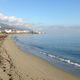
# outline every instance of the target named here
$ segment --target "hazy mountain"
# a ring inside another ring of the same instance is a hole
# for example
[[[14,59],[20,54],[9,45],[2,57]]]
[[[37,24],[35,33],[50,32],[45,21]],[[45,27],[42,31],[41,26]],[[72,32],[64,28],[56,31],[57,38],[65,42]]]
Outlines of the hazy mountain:
[[[16,29],[18,29],[25,30],[23,29],[28,30],[32,30],[23,26],[12,26],[4,23],[0,23],[0,25],[2,29],[7,28]]]
[[[0,23],[0,25],[2,29],[5,28],[14,28],[14,26],[10,26],[10,25],[4,23]]]

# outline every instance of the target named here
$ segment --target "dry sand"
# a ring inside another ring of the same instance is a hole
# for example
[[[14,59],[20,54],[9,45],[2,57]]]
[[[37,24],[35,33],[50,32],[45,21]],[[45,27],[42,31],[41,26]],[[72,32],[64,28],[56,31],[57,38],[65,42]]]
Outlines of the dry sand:
[[[21,51],[10,38],[11,37],[6,37],[8,38],[4,41],[3,45],[0,50],[0,80],[80,80],[80,78],[78,77],[76,77],[59,69],[58,69],[51,65],[46,61],[41,59],[38,57],[34,56],[30,54],[27,54]]]

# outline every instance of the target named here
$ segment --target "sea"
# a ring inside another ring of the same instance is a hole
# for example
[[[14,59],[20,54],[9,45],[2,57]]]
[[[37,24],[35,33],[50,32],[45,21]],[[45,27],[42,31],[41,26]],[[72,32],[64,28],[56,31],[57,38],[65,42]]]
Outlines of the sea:
[[[31,54],[39,57],[42,58],[42,59],[47,61],[54,66],[63,70],[66,72],[67,72],[76,76],[80,77],[80,28],[78,27],[48,27],[46,28],[47,27],[43,28],[43,31],[46,33],[42,34],[23,34],[13,35],[13,37],[12,37],[18,47],[25,52],[29,54]]]

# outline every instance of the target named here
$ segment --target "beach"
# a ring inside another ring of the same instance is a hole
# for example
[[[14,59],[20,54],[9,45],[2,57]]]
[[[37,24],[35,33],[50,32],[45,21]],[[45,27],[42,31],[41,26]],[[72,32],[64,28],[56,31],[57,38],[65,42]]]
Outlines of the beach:
[[[62,69],[59,69],[54,66],[50,64],[46,61],[40,58],[35,56],[28,53],[25,53],[20,50],[19,47],[17,47],[13,40],[12,41],[11,36],[8,36],[4,41],[1,47],[0,56],[0,80],[80,80],[80,77],[77,77],[70,74],[61,70]]]

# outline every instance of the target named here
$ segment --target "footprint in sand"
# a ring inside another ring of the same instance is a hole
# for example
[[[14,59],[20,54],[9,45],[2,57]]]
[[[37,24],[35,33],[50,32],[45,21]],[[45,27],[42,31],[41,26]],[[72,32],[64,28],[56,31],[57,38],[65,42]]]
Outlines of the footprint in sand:
[[[32,77],[31,80],[34,80]]]
[[[2,70],[5,72],[7,70]]]
[[[25,75],[28,77],[29,77],[29,75]]]
[[[11,74],[8,74],[8,76],[11,76]]]
[[[9,80],[13,80],[11,77]]]
[[[4,69],[7,67],[3,66]]]

